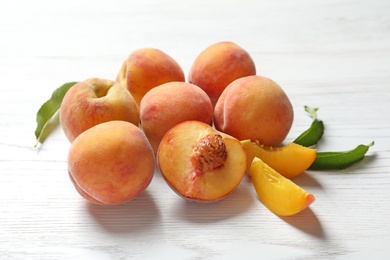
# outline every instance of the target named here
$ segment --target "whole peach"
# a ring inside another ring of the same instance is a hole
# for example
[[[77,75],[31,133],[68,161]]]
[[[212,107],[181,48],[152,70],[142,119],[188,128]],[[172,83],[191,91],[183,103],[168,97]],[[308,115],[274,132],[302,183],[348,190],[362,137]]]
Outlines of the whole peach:
[[[109,205],[121,204],[134,198],[148,187],[153,177],[155,168],[155,155],[146,137],[140,128],[128,122],[122,121],[109,121],[95,126],[85,131],[77,137],[71,145],[68,156],[68,169],[69,175],[77,191],[85,198],[94,204]]]
[[[150,90],[141,101],[140,110],[141,125],[155,152],[156,151],[161,140],[167,131],[174,126],[184,121],[193,120],[200,121],[211,125],[213,114],[213,110],[211,102],[206,93],[199,87],[189,83],[183,82],[169,82],[161,85]]]
[[[60,108],[60,120],[62,128],[67,138],[71,143],[79,135],[86,130],[97,124],[113,120],[123,120],[134,124],[138,126],[139,122],[139,110],[133,98],[127,89],[114,81],[106,79],[94,78],[90,78],[74,85],[65,95]]]
[[[288,97],[282,88],[274,81],[268,78],[261,76],[248,76],[236,80],[229,84],[220,97],[215,107],[214,114],[214,122],[216,129],[233,136],[240,140],[250,139],[254,141],[256,140],[261,144],[272,146],[276,146],[282,143],[289,132],[293,122],[294,114],[292,105]]]
[[[242,77],[256,74],[256,70],[254,62],[248,52],[233,42],[218,42],[208,47],[200,53],[193,63],[188,76],[189,82],[198,86],[204,90],[209,96],[214,107],[224,89],[234,80]]]
[[[127,88],[130,92],[139,106],[142,98],[149,90],[161,84],[173,81],[184,81],[185,79],[183,71],[180,65],[170,56],[161,50],[153,48],[141,48],[132,52],[124,62],[117,76],[117,81]]]

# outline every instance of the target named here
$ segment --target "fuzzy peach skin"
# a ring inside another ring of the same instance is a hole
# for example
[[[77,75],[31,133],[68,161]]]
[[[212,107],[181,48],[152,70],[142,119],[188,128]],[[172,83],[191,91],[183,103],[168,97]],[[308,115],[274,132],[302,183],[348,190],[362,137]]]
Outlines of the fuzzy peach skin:
[[[209,96],[214,107],[219,97],[228,84],[229,84],[234,80],[242,77],[256,74],[256,67],[249,53],[241,47],[232,42],[218,42],[208,47],[199,54],[193,63],[188,76],[189,82],[201,87]]]
[[[240,140],[251,139],[249,140],[257,141],[261,144],[269,146],[278,146],[283,142],[290,130],[293,122],[294,114],[292,105],[288,97],[282,88],[274,81],[266,77],[256,75],[241,78],[234,81],[226,88],[220,97],[215,107],[214,114],[214,122],[216,129],[233,136]]]
[[[211,102],[206,93],[199,87],[189,83],[183,82],[169,82],[154,88],[145,95],[141,102],[140,109],[141,125],[155,152],[156,151],[161,140],[167,131],[174,126],[182,122],[189,120],[194,120],[203,122],[211,125],[213,114],[213,110]]]
[[[141,48],[132,52],[124,62],[118,73],[116,80],[128,89],[136,101],[137,105],[139,105],[143,96],[151,89],[161,84],[173,81],[185,81],[184,73],[181,67],[176,60],[161,50],[153,48]]]
[[[70,178],[76,189],[80,195],[92,203],[102,205],[114,205],[124,203],[134,198],[146,189],[149,185],[153,177],[155,168],[155,155],[146,137],[140,128],[128,122],[122,121],[109,121],[95,126],[87,130],[78,136],[71,145],[68,155],[68,170]]]
[[[113,120],[123,120],[134,124],[138,126],[139,122],[139,110],[131,94],[124,87],[112,80],[97,78],[91,78],[76,84],[68,90],[62,102],[60,110],[60,121],[63,131],[70,142],[83,132],[91,127],[101,123]]]

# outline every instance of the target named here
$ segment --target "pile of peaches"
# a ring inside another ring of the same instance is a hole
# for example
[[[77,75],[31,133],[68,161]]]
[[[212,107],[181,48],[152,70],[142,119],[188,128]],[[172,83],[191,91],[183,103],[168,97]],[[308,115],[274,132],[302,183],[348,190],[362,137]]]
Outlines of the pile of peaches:
[[[134,198],[147,188],[156,172],[161,173],[168,185],[178,194],[188,200],[199,202],[217,201],[231,194],[241,182],[246,173],[251,178],[260,200],[275,214],[286,216],[296,214],[310,205],[314,200],[314,196],[290,180],[306,170],[316,158],[316,150],[291,143],[282,145],[292,125],[294,117],[292,104],[283,89],[272,79],[257,75],[254,62],[246,50],[232,42],[218,42],[204,49],[193,62],[186,81],[182,67],[171,57],[159,49],[145,48],[134,50],[123,63],[115,80],[96,78],[90,78],[73,85],[65,95],[60,108],[60,123],[65,134],[71,144],[68,156],[68,170],[70,178],[79,194],[92,203],[103,205],[114,205],[124,203]]]

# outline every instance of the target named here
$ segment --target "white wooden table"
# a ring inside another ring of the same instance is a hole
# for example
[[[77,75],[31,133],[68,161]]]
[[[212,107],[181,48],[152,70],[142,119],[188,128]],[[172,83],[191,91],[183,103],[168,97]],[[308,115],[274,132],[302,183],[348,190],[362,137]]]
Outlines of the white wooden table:
[[[387,259],[390,255],[390,31],[390,2],[386,0],[296,1],[247,0],[167,1],[125,1],[81,0],[54,1],[0,0],[0,259]],[[147,190],[129,204],[113,207],[100,207],[89,204],[77,194],[67,175],[67,155],[69,144],[59,126],[39,149],[34,148],[35,115],[41,104],[49,98],[53,90],[66,82],[83,80],[90,77],[115,78],[123,60],[136,48],[153,47],[161,49],[176,59],[187,74],[195,57],[210,44],[225,40],[236,42],[250,53],[257,66],[258,74],[270,77],[280,84],[289,96],[295,111],[295,121],[286,142],[290,141],[308,127],[311,121],[303,109],[304,104],[320,108],[318,113],[327,128],[318,150],[327,151],[349,150],[360,144],[375,143],[364,160],[345,171],[307,172],[294,181],[314,194],[317,200],[310,208],[292,217],[281,218],[273,214],[260,203],[247,177],[232,195],[220,202],[206,205],[189,203],[177,196],[166,184],[157,171]]]

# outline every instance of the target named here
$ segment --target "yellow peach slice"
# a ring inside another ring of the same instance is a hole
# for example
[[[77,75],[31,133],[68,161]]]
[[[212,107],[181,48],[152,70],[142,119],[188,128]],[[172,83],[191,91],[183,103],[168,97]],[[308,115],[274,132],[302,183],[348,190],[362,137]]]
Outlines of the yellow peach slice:
[[[246,173],[249,174],[250,174],[250,171],[253,159],[255,158],[254,151],[254,145],[253,145],[251,140],[249,139],[245,139],[247,140],[242,140],[241,143],[242,144],[247,156],[247,162]]]
[[[310,205],[315,201],[315,197],[310,193],[293,182],[289,179],[284,177],[260,159],[255,157],[252,163],[250,173],[254,187],[259,198],[266,207],[272,212],[280,216],[290,216],[299,213]]]
[[[252,142],[249,140],[244,140],[240,142],[242,143],[247,153],[248,163],[247,168],[247,172],[249,172],[252,160],[255,156],[259,158],[279,173],[285,177],[290,179],[295,177],[299,175],[309,168],[316,158],[316,149],[310,148],[294,143],[290,143],[284,146],[280,147],[276,147],[266,146],[262,145],[257,142]]]

